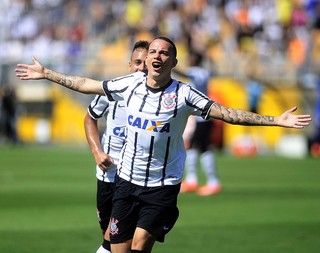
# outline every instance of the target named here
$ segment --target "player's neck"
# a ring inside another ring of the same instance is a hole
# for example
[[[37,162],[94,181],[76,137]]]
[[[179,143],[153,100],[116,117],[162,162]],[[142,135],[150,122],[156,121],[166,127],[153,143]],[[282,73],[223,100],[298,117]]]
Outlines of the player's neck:
[[[146,85],[151,88],[154,89],[162,89],[160,88],[167,86],[170,82],[171,84],[172,80],[171,76],[166,77],[168,78],[162,79],[157,80],[153,78],[148,78],[147,81]]]

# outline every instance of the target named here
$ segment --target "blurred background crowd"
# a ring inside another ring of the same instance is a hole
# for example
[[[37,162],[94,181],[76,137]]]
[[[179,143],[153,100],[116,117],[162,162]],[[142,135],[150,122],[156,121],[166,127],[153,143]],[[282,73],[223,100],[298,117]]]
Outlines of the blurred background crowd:
[[[30,63],[32,54],[36,56],[42,63],[59,71],[71,74],[84,75],[103,80],[126,73],[130,50],[135,40],[142,39],[150,39],[156,36],[166,36],[174,40],[178,48],[179,67],[184,68],[189,51],[197,51],[206,57],[202,65],[214,72],[216,77],[224,77],[239,81],[243,85],[253,80],[257,83],[278,89],[282,87],[295,87],[302,98],[297,101],[302,101],[304,112],[315,113],[315,122],[319,122],[319,110],[316,105],[319,94],[320,56],[320,0],[116,0],[2,0],[0,11],[0,86],[4,92],[6,85],[17,86],[17,81],[12,73],[15,65],[20,62]],[[27,89],[20,89],[20,98],[28,101],[23,94]],[[315,123],[311,131],[315,132],[320,123]],[[82,96],[79,100],[85,104],[89,101]],[[314,133],[310,133],[308,137],[313,138]],[[25,110],[21,109],[22,115]]]
[[[22,57],[27,59],[31,53],[35,53],[40,59],[59,61],[84,61],[93,57],[99,57],[104,47],[119,40],[129,39],[129,45],[138,38],[143,36],[152,37],[163,35],[172,38],[176,43],[180,43],[188,47],[193,47],[207,55],[215,63],[218,74],[233,75],[241,75],[243,70],[242,65],[253,59],[263,66],[263,74],[275,77],[284,75],[288,76],[293,75],[300,69],[307,66],[313,59],[313,53],[318,53],[319,44],[318,31],[320,27],[320,8],[317,0],[168,0],[119,0],[115,1],[95,0],[2,0],[0,24],[1,30],[1,62],[8,63],[14,63]]]

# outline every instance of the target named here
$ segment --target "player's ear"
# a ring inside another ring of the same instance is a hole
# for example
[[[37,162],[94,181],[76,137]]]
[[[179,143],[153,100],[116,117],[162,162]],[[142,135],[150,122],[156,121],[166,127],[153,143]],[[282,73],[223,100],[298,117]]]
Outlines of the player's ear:
[[[178,62],[178,61],[179,60],[175,59],[172,65],[172,68],[176,67],[176,66]]]

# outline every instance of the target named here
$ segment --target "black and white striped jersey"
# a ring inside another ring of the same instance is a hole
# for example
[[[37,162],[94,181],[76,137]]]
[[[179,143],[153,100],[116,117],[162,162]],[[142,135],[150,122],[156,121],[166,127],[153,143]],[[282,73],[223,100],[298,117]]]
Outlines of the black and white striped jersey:
[[[110,168],[107,172],[103,172],[97,165],[96,168],[96,176],[99,180],[107,182],[114,182],[114,176],[115,178],[117,164],[119,161],[120,152],[123,146],[125,138],[126,113],[124,101],[117,101],[109,102],[106,96],[96,96],[88,107],[88,112],[93,119],[97,120],[105,116],[106,122],[106,128],[102,136],[101,141],[101,147],[104,152],[112,157],[114,161],[114,165],[110,167]]]
[[[183,176],[185,157],[186,155],[182,136],[187,120],[190,115],[197,115],[207,119],[210,109],[213,102],[209,98],[189,85],[175,80],[173,80],[161,89],[152,89],[146,86],[146,74],[138,72],[126,76],[103,82],[102,86],[109,100],[124,100],[126,104],[126,110],[127,136],[125,144],[122,150],[117,172],[120,177],[137,185],[152,187],[166,185],[174,185],[180,183]]]

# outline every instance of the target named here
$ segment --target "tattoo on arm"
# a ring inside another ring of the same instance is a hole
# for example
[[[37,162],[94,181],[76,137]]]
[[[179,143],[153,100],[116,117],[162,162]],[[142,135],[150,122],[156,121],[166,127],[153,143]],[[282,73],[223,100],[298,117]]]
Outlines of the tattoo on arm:
[[[213,110],[217,110],[220,119],[231,124],[242,125],[247,125],[251,126],[260,125],[265,125],[265,126],[274,124],[274,117],[272,116],[265,116],[255,113],[243,110],[231,108],[224,107],[219,104],[215,104],[212,106],[214,106]]]
[[[261,115],[251,112],[238,109],[230,109],[230,107],[227,111],[229,112],[229,116],[232,124],[249,125],[253,126],[256,125],[272,125],[272,124],[274,121],[274,117],[270,116],[265,116]]]
[[[82,85],[84,85],[85,81],[85,78],[83,78],[75,76],[62,74],[51,70],[49,70],[47,74],[47,79],[57,83],[63,86],[76,91],[79,91]]]

